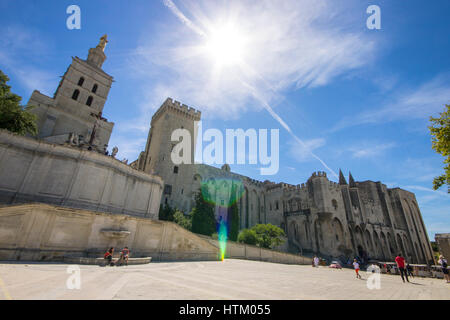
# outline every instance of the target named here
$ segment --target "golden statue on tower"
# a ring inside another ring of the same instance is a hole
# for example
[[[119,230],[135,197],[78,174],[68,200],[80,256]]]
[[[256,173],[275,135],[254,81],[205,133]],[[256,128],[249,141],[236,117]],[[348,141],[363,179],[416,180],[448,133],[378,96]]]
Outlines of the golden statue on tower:
[[[101,48],[103,52],[105,49],[106,45],[108,42],[107,38],[107,34],[106,34],[104,35],[100,38],[100,41],[98,45],[97,44],[97,48]]]

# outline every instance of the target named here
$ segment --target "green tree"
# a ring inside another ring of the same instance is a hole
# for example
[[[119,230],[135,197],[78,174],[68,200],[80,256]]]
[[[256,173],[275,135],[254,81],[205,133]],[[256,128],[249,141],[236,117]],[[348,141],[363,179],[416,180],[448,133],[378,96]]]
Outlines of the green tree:
[[[450,105],[446,105],[446,111],[440,113],[440,117],[436,118],[430,117],[431,124],[433,125],[429,127],[432,138],[432,147],[437,153],[441,154],[444,158],[444,174],[435,178],[433,182],[433,189],[436,190],[446,184],[448,188],[448,192],[450,193]]]
[[[280,228],[271,224],[258,224],[251,228],[257,235],[258,242],[257,242],[260,247],[267,248],[271,248],[281,245],[285,241],[280,238],[285,235],[284,231]]]
[[[236,202],[234,202],[231,206],[230,210],[231,212],[231,222],[229,235],[229,239],[232,241],[237,241],[239,233],[239,212],[238,207]]]
[[[236,196],[240,190],[238,190],[239,186],[241,186],[240,184],[232,183],[231,188],[231,196],[229,202],[230,206],[229,207],[229,230],[228,237],[229,235],[229,240],[233,241],[237,241],[239,233],[239,211],[237,203],[237,196]]]
[[[252,245],[257,245],[258,241],[257,236],[255,231],[250,229],[243,229],[239,234],[238,238],[238,242],[247,244]]]
[[[11,87],[6,84],[10,80],[0,69],[0,128],[5,129],[20,135],[30,134],[34,136],[37,134],[36,115],[29,112],[32,108],[31,106],[27,107],[21,107],[21,97],[11,92]]]
[[[216,231],[216,222],[214,214],[214,206],[206,201],[205,199],[208,199],[208,195],[206,193],[208,192],[207,188],[202,188],[196,195],[196,204],[192,212],[192,232],[205,235],[210,236]]]
[[[168,205],[167,204],[163,206],[161,203],[159,213],[159,220],[166,221],[174,221],[174,215],[176,210],[172,208]]]
[[[240,232],[238,239],[238,241],[244,243],[252,245],[256,245],[260,247],[269,249],[280,245],[284,243],[284,240],[280,238],[285,235],[284,231],[280,228],[271,224],[259,224],[254,226],[250,229],[245,229]]]
[[[182,212],[178,210],[176,210],[173,216],[174,220],[173,221],[182,227],[190,231],[192,230],[192,221],[191,216],[190,214],[186,215]]]

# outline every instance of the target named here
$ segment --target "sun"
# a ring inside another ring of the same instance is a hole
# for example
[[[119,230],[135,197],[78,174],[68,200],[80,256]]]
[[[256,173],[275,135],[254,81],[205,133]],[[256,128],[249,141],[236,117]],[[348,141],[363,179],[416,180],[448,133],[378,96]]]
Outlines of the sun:
[[[245,40],[241,32],[237,28],[232,25],[226,25],[219,28],[214,28],[210,33],[207,39],[205,47],[206,51],[209,56],[217,65],[224,66],[232,66],[240,63],[243,59],[245,55]]]

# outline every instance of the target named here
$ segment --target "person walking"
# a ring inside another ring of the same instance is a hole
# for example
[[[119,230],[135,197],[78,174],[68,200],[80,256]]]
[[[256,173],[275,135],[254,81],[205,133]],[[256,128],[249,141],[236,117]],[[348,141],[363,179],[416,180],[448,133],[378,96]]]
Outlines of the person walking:
[[[450,283],[450,279],[448,267],[447,261],[444,257],[443,255],[440,255],[438,263],[441,265],[442,271],[444,275],[444,281],[445,279],[447,283]]]
[[[113,264],[112,260],[114,252],[114,248],[112,247],[105,253],[104,258],[106,260],[107,260],[109,265],[112,266]]]
[[[408,276],[412,277],[413,278],[414,278],[413,273],[412,274],[413,269],[411,265],[408,263],[407,262],[406,269]]]
[[[409,282],[408,275],[405,269],[405,260],[400,253],[399,253],[397,257],[396,256],[395,261],[399,270],[402,279],[404,283],[405,281],[404,277],[405,278],[406,276],[406,281]]]
[[[356,277],[357,279],[361,279],[361,275],[359,274],[360,268],[360,266],[357,260],[358,259],[354,259],[353,265],[356,273]]]
[[[318,257],[316,256],[315,255],[313,262],[314,260],[314,267],[319,267],[319,263],[320,261]]]

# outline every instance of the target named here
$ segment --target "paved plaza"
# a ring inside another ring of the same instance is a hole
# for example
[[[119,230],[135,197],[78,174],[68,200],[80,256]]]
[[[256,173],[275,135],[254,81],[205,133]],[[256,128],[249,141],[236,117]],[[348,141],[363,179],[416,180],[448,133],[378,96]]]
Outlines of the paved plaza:
[[[68,265],[62,264],[32,264],[0,263],[0,299],[81,299],[85,300],[112,299],[173,299],[177,300],[240,299],[294,300],[305,299],[443,299],[450,300],[450,284],[446,284],[443,280],[426,278],[414,278],[411,283],[404,284],[399,276],[389,275],[381,275],[381,290],[369,290],[366,285],[367,274],[362,272],[363,280],[356,280],[352,269],[337,270],[326,267],[314,268],[310,266],[288,265],[240,260],[227,260],[223,262],[195,262],[151,263],[147,265],[118,267],[80,266],[81,289],[69,290],[66,284],[71,274],[67,273]]]

